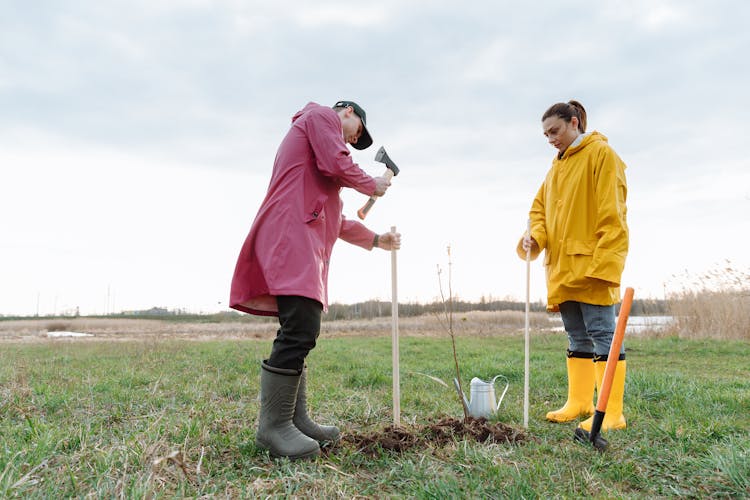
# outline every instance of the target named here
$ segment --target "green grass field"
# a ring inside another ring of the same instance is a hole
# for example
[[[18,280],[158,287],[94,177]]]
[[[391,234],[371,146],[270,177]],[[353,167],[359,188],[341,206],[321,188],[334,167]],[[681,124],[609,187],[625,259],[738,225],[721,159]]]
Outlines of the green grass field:
[[[668,338],[627,338],[628,374],[625,401],[628,430],[606,433],[611,446],[604,454],[572,440],[575,424],[550,424],[544,420],[545,413],[565,402],[566,382],[563,334],[534,334],[531,346],[531,408],[527,442],[515,445],[458,441],[447,446],[416,449],[398,454],[386,450],[371,456],[343,446],[312,462],[273,461],[253,444],[258,407],[259,363],[270,348],[269,340],[121,342],[60,341],[27,345],[16,343],[0,344],[0,497],[45,498],[74,497],[240,497],[263,496],[338,497],[498,498],[594,497],[645,498],[672,496],[746,498],[750,493],[750,342]],[[310,403],[314,417],[324,423],[337,423],[344,433],[376,432],[392,423],[390,337],[384,336],[322,339],[308,358]],[[406,337],[401,339],[401,423],[415,428],[446,416],[463,416],[455,393],[419,373],[429,374],[448,381],[454,376],[450,338]],[[523,336],[494,337],[461,335],[456,339],[465,384],[473,376],[506,375],[511,386],[497,419],[521,430],[523,398]]]

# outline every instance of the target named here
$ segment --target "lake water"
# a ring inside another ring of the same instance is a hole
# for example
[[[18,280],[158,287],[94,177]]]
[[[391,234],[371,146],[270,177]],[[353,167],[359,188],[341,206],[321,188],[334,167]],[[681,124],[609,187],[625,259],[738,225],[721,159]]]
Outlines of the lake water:
[[[631,334],[637,334],[646,331],[658,331],[663,330],[671,326],[674,321],[673,316],[630,316],[628,319],[628,323],[626,329],[626,333]],[[558,316],[554,316],[554,321],[560,324],[551,329],[555,331],[564,331],[561,318]]]

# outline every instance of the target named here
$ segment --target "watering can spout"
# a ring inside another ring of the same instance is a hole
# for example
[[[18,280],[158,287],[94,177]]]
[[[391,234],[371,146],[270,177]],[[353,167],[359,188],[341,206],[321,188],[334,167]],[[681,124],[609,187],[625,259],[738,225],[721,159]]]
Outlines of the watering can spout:
[[[469,412],[469,402],[465,395],[461,390],[460,384],[457,378],[454,378],[453,381],[460,400],[467,415]]]

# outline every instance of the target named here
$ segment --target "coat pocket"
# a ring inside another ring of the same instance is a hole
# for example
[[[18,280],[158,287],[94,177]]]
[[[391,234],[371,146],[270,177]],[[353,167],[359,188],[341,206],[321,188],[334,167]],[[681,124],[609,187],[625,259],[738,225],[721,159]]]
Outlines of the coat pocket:
[[[561,260],[560,265],[560,269],[564,276],[561,281],[567,286],[576,288],[586,286],[586,272],[592,261],[596,244],[596,240],[584,240],[566,239],[564,246],[564,256]]]
[[[324,213],[325,197],[319,197],[312,206],[312,207],[307,210],[304,215],[304,223],[308,224],[317,220],[324,218]]]
[[[596,247],[596,240],[580,240],[568,239],[565,243],[565,253],[568,255],[579,255],[592,256]]]

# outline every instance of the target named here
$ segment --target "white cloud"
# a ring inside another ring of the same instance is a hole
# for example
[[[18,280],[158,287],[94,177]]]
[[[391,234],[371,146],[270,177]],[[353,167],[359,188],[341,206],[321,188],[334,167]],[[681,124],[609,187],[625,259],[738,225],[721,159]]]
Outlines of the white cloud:
[[[675,2],[671,0],[638,0],[636,1],[626,1],[604,2],[602,6],[602,13],[605,18],[623,20],[634,23],[638,26],[649,31],[657,31],[677,27],[686,28],[696,20],[695,15],[692,10],[696,2]]]
[[[333,27],[363,27],[381,24],[387,20],[388,14],[383,5],[362,5],[354,6],[349,2],[325,4],[315,3],[292,12],[292,17],[303,27],[316,27],[329,25]],[[341,41],[346,44],[346,39]]]
[[[498,39],[490,43],[487,47],[482,49],[477,53],[468,55],[469,61],[461,76],[468,81],[475,81],[493,83],[502,83],[510,81],[511,58],[514,54],[514,47],[510,40],[502,39]]]

